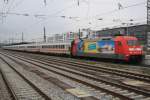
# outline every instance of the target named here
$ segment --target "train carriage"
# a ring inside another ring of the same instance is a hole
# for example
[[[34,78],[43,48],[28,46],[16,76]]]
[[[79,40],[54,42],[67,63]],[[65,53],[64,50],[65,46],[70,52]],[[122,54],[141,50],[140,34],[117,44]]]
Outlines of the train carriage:
[[[65,55],[64,54],[68,55],[66,54],[70,55],[70,50],[71,44],[69,43],[63,42],[65,43],[50,43],[40,44],[40,48],[41,46],[40,51],[41,52],[46,53],[59,54]]]

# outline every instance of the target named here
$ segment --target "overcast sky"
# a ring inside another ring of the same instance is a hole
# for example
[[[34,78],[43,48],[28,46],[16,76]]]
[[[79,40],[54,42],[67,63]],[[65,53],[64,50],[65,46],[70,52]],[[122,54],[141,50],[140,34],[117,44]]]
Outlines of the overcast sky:
[[[90,28],[94,30],[99,30],[103,28],[109,27],[120,26],[122,22],[123,23],[130,23],[129,19],[133,19],[132,23],[146,23],[146,0],[79,0],[79,6],[78,4],[78,0],[46,0],[46,5],[44,4],[44,0],[8,0],[8,3],[3,0],[0,0],[0,38],[1,42],[5,40],[14,39],[21,39],[21,33],[24,32],[24,37],[26,41],[29,40],[33,40],[43,38],[43,28],[45,25],[47,35],[49,36],[56,33],[60,34],[65,32],[74,31],[78,31],[79,28]],[[119,10],[118,4],[121,5]],[[4,13],[6,14],[1,14]]]

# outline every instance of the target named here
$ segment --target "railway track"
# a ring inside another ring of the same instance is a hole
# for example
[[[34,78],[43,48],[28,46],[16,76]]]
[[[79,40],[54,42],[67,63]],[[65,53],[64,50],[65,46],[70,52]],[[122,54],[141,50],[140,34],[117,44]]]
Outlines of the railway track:
[[[36,97],[35,95],[36,99],[33,99],[32,96],[33,93],[31,93],[31,96],[26,96],[26,91],[25,94],[23,90],[23,93],[19,94],[25,98],[25,100],[30,100],[27,98],[32,98],[32,100],[51,100],[50,96],[51,98],[52,96],[52,100],[98,100],[98,99],[88,96],[90,97],[81,98],[81,99],[77,97],[72,95],[71,93],[67,93],[66,90],[63,94],[63,91],[58,88],[54,86],[53,87],[47,82],[44,82],[41,87],[41,88],[35,83],[32,81],[35,79],[31,78],[30,79],[31,75],[33,76],[33,73],[30,75],[29,73],[25,71],[22,71],[22,68],[17,67],[17,64],[20,65],[26,69],[27,68],[28,68],[31,69],[32,73],[33,72],[40,76],[43,80],[43,82],[41,79],[37,81],[35,81],[39,84],[41,80],[43,83],[44,79],[46,81],[48,80],[47,76],[45,76],[42,74],[41,73],[41,72],[34,69],[32,69],[31,68],[31,66],[24,66],[24,64],[22,63],[18,63],[18,60],[11,59],[8,57],[1,55],[0,55],[4,62],[6,63],[21,76],[25,78],[27,80],[31,82],[32,83],[27,83],[30,84],[34,85],[34,88],[36,88],[40,90],[41,91],[40,93],[43,97],[43,99],[37,99],[37,95]],[[45,88],[45,90],[40,89],[44,87],[45,87],[46,83],[49,87],[50,85],[50,88]],[[55,80],[54,79],[56,78],[50,78],[53,79],[53,82],[59,82],[61,81]],[[15,89],[11,89],[15,92],[14,94],[16,94],[16,91]],[[19,100],[22,100],[22,97],[20,98],[21,97],[16,97],[20,99]],[[14,63],[16,63],[16,66],[14,66]],[[44,93],[47,92],[52,92],[48,94],[49,93]],[[12,63],[10,65],[10,62],[14,62]],[[50,79],[49,77],[49,81],[51,81]],[[60,83],[56,83],[54,84],[58,84]],[[54,90],[58,89],[57,90],[57,91]],[[44,97],[47,96],[47,98]],[[25,74],[23,73],[26,72]],[[30,89],[29,92],[30,94]],[[19,95],[18,92],[17,94]],[[29,75],[27,75],[28,73]],[[13,79],[15,79],[14,77]]]
[[[1,70],[0,71],[0,100],[4,100],[2,99],[7,100],[15,100],[16,96],[14,94],[13,96],[13,91],[11,91],[11,88],[6,79],[5,76]],[[2,65],[2,64],[1,63],[1,65]]]
[[[22,100],[20,99],[24,100],[27,99],[38,100],[36,99],[45,100],[52,100],[46,95],[42,93],[44,92],[40,92],[42,91],[37,87],[29,80],[25,77],[18,71],[7,62],[5,58],[1,58],[2,61],[0,62],[2,62],[1,71],[3,79],[4,79],[7,86],[11,94],[12,98],[12,100]]]
[[[72,63],[71,65],[66,62],[65,63],[61,61],[61,63],[60,60],[55,60],[51,59],[47,60],[39,58],[41,59],[38,60],[45,62],[53,64],[60,66],[64,66],[71,69],[78,70],[81,72],[87,73],[98,77],[102,77],[100,78],[103,79],[103,78],[107,80],[107,79],[112,81],[116,81],[117,85],[118,84],[126,85],[121,81],[126,80],[130,79],[129,80],[131,79],[127,77],[129,76],[124,77],[120,76],[122,77],[114,75],[113,74],[109,75],[102,71],[103,72],[99,71],[100,69],[93,70],[92,68],[92,70],[89,68],[81,66],[78,67],[78,65],[74,66],[76,65],[72,66]],[[147,96],[148,95],[150,95],[150,89],[148,90],[144,89],[143,90],[148,92]],[[135,87],[137,90],[139,89],[143,89],[142,88],[138,87]],[[59,62],[59,63],[56,64],[55,62]],[[129,87],[133,87],[134,86],[127,86]],[[101,80],[101,81],[105,81],[106,80]],[[133,79],[135,78],[130,78]],[[115,78],[117,79],[114,79]]]
[[[135,79],[141,81],[150,82],[150,75],[144,74],[135,73],[128,71],[122,70],[115,68],[109,68],[105,66],[98,66],[85,63],[81,62],[78,62],[78,60],[71,61],[63,59],[63,61],[60,57],[60,59],[54,58],[47,58],[42,56],[38,56],[30,54],[29,53],[29,57],[32,58],[41,60],[45,62],[51,63],[56,62],[63,64],[66,64],[71,66],[75,66],[80,68],[84,68],[95,71],[95,70],[101,72],[110,74],[115,75],[116,75],[129,78],[131,79]]]
[[[130,100],[138,98],[142,98],[142,100],[143,100],[149,97],[149,91],[147,94],[145,91],[136,89],[137,88],[133,88],[121,85],[115,83],[100,79],[100,78],[85,74],[85,73],[77,71],[64,68],[61,67],[56,66],[59,63],[54,63],[57,64],[56,65],[52,64],[47,63],[42,61],[38,61],[30,58],[31,59],[27,58],[20,57],[14,56],[17,58],[32,64],[43,68],[50,71],[58,74],[71,79],[74,80],[79,81],[77,82],[82,83],[92,87],[96,89],[98,89],[102,91],[107,92],[112,95],[114,95],[122,99]],[[79,79],[75,77],[81,77],[87,78],[87,79],[92,81],[94,83],[99,85],[97,86],[96,86],[88,82],[84,82],[88,80]],[[71,77],[68,75],[62,73],[66,73],[66,72],[71,74],[78,75],[80,76],[73,77]],[[48,68],[42,67],[41,63],[42,64],[45,66],[49,66],[53,67],[53,70]],[[116,92],[113,92],[114,91]]]
[[[141,81],[150,82],[150,75],[145,74],[135,73],[128,71],[121,70],[116,68],[110,68],[102,66],[99,67],[99,66],[89,64],[81,62],[78,62],[78,60],[76,61],[71,61],[63,59],[64,60],[55,58],[50,58],[35,56],[35,57],[31,55],[32,56],[28,56],[30,57],[36,59],[34,58],[41,60],[45,62],[51,62],[49,63],[57,62],[62,64],[66,64],[71,66],[75,66],[81,68],[85,68],[90,70],[94,70],[102,72],[111,74],[116,75],[117,75],[130,78],[133,79],[135,79]]]

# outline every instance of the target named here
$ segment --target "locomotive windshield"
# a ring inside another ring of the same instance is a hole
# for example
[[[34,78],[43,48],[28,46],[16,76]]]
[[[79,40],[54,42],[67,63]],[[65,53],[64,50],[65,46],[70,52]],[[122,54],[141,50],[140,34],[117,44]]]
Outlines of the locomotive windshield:
[[[139,42],[136,40],[128,40],[127,43],[129,46],[135,46],[139,45]]]

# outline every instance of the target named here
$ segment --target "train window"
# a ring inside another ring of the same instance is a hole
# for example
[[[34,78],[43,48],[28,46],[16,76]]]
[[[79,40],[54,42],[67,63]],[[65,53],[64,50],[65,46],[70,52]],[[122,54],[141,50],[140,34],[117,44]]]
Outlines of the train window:
[[[64,49],[64,45],[62,45],[63,50]]]
[[[41,47],[43,48],[47,48],[47,46],[45,45],[43,46]]]
[[[112,40],[112,38],[104,38],[101,40]]]
[[[118,45],[118,46],[122,46],[122,44],[119,40]]]
[[[127,43],[129,46],[135,46],[139,45],[138,41],[136,40],[128,40]]]
[[[71,47],[69,46],[68,50],[71,51]]]

